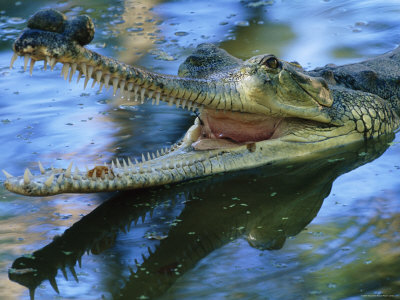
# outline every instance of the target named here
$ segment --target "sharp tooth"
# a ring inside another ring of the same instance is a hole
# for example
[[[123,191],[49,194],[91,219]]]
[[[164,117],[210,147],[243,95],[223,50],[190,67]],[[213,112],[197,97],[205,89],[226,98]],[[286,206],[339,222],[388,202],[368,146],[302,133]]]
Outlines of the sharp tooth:
[[[93,66],[90,66],[90,64],[87,68],[87,72],[85,77],[84,88],[85,89],[90,78],[91,78],[93,71]]]
[[[144,154],[142,152],[142,162],[145,162],[146,160]]]
[[[151,156],[149,152],[147,152],[147,160],[151,160]]]
[[[97,72],[96,70],[96,79],[97,83],[100,83],[102,76],[102,71],[98,70]]]
[[[30,76],[32,76],[34,65],[36,61],[37,60],[31,59],[30,64],[30,68],[29,73],[30,71]]]
[[[170,97],[170,98],[168,102],[168,106],[172,106],[172,105],[174,101],[174,97]]]
[[[118,78],[114,77],[112,81],[113,87],[113,96],[115,96],[118,88],[118,80],[119,82]]]
[[[82,63],[81,66],[82,73],[85,77],[87,74],[87,68],[85,63]]]
[[[23,176],[24,180],[24,184],[29,184],[31,180],[30,179],[31,174],[28,168],[27,168],[24,173],[24,178]]]
[[[198,107],[198,104],[195,102],[192,108],[193,113]]]
[[[76,71],[77,67],[77,63],[73,63],[71,67],[70,75],[69,78],[69,82],[71,82],[72,78]]]
[[[111,169],[114,170],[115,168],[115,166],[114,161],[111,161]]]
[[[101,175],[101,179],[103,179],[104,180],[106,176],[105,171],[103,168]]]
[[[128,82],[127,87],[127,89],[129,92],[132,91],[133,87],[134,86],[132,82]]]
[[[129,157],[128,157],[127,161],[128,159],[128,164],[131,168],[133,165],[133,164]]]
[[[56,292],[57,293],[59,294],[59,290],[56,282],[55,277],[51,277],[51,275],[49,279],[48,279],[51,285]]]
[[[27,69],[27,67],[30,57],[29,53],[28,55],[27,53],[24,57],[24,71],[28,70]]]
[[[68,76],[68,72],[69,72],[70,65],[69,63],[65,63],[63,66],[61,73],[61,74],[64,78],[64,80],[67,80]]]
[[[156,105],[159,105],[161,93],[159,92],[157,92],[156,95],[155,99],[156,97]]]
[[[80,80],[83,74],[82,75],[82,71],[79,71],[79,73],[77,78],[77,82],[78,84]]]
[[[56,60],[53,56],[50,60],[49,64],[51,68],[51,71],[53,71],[54,67],[56,64]]]
[[[84,89],[86,89],[88,81],[89,81],[89,77],[86,76],[85,79],[84,85]]]
[[[47,56],[46,59],[44,61],[44,70],[47,70]]]
[[[44,174],[45,172],[45,170],[42,165],[40,161],[38,163],[41,174]]]
[[[73,163],[72,161],[65,172],[65,177],[70,178],[71,176],[71,171]]]
[[[188,101],[188,110],[191,110],[192,105],[192,101]]]
[[[116,164],[117,168],[122,168],[121,164],[120,163],[118,158],[116,158]]]
[[[139,162],[135,157],[134,159],[136,164],[139,164]]]
[[[150,98],[151,99],[154,93],[154,91],[149,91],[148,94],[148,98]],[[154,100],[153,99],[153,101],[154,101]]]
[[[157,156],[153,153],[151,153],[152,159],[155,159],[156,157]]]
[[[176,107],[179,108],[180,102],[182,100],[178,99],[177,99],[176,103]]]
[[[124,164],[122,164],[125,170],[128,166],[127,163],[125,159],[122,159],[122,163]]]
[[[57,183],[60,184],[61,184],[62,180],[63,180],[63,176],[65,175],[61,174],[60,174],[57,180]]]
[[[90,65],[87,67],[87,77],[90,78],[91,78],[94,70],[94,67]]]
[[[134,89],[134,101],[137,102],[138,100],[138,96],[139,86],[135,86]]]
[[[161,150],[161,155],[164,155],[165,154],[164,149],[163,147]]]
[[[156,154],[156,156],[159,157],[160,155],[159,151],[157,149]]]
[[[102,71],[99,70],[95,72],[95,76],[96,80],[93,80],[92,87],[93,88],[95,84],[96,83],[100,83],[102,76]],[[101,89],[100,90],[101,92]]]
[[[184,109],[186,105],[187,99],[183,99],[182,104],[182,108]]]
[[[130,95],[131,95],[130,91],[131,92],[133,88],[133,84],[132,82],[128,82],[127,87],[127,88],[128,93],[127,91],[128,102],[130,99]]]
[[[14,176],[7,172],[8,171],[2,170],[7,179],[14,177]]]
[[[125,95],[124,94],[125,86],[126,83],[123,79],[120,83],[120,86],[121,96]]]
[[[103,78],[105,86],[106,86],[107,89],[109,86],[110,75],[109,74],[105,74]]]
[[[80,171],[78,167],[75,167],[74,172],[74,176],[77,180],[79,177],[79,175]]]
[[[141,98],[141,104],[143,104],[145,100],[145,93],[146,89],[144,88],[142,88],[141,91],[141,96],[140,94]]]
[[[11,60],[10,64],[10,68],[11,70],[15,61],[18,57],[18,54],[14,52],[12,57]]]
[[[44,183],[47,187],[51,187],[51,186],[53,183],[54,178],[54,174],[53,172],[50,176]]]
[[[62,266],[61,270],[65,279],[68,281],[68,277],[64,266],[63,268]]]

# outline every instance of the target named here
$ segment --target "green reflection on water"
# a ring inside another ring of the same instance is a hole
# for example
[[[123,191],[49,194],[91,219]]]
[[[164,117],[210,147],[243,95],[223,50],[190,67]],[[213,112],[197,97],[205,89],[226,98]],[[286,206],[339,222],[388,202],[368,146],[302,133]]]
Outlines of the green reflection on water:
[[[248,26],[240,26],[236,28],[233,33],[234,39],[225,41],[220,44],[221,47],[228,50],[230,54],[242,59],[247,59],[253,56],[266,53],[270,53],[275,55],[280,56],[283,48],[290,44],[295,39],[295,35],[289,26],[284,24],[271,23],[262,21],[262,25],[255,21]]]
[[[357,58],[361,57],[360,53],[358,53],[356,49],[351,48],[347,47],[343,47],[341,48],[337,48],[333,49],[332,53],[333,57],[338,58]]]

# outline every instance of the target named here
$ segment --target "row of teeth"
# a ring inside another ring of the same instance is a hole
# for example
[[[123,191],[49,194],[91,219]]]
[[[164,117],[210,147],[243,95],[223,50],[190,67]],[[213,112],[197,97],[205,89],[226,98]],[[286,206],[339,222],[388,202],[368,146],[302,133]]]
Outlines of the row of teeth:
[[[97,176],[96,172],[93,172],[91,178],[89,175],[89,168],[85,165],[86,175],[82,175],[82,174],[78,167],[75,167],[74,172],[72,172],[73,163],[72,161],[66,170],[64,170],[51,168],[52,173],[44,183],[48,188],[52,185],[55,179],[55,172],[59,173],[58,177],[56,180],[59,185],[62,181],[64,177],[79,180],[89,179],[94,180],[112,180],[115,176],[119,177],[124,175],[149,173],[154,171],[181,168],[186,166],[190,166],[201,160],[191,160],[175,162],[164,162],[159,166],[152,166],[145,164],[147,162],[171,152],[178,148],[179,143],[169,148],[161,149],[161,151],[156,150],[156,153],[147,153],[147,158],[143,153],[141,161],[135,158],[133,163],[130,158],[120,160],[117,158],[113,161],[109,167],[105,162],[104,166],[108,170],[110,170],[113,174],[106,173],[104,169],[100,177]],[[24,172],[23,180],[24,184],[29,184],[34,176],[28,168]],[[38,162],[39,169],[41,174],[44,175],[46,171],[41,162]],[[14,176],[4,170],[2,170],[7,179],[13,178]]]
[[[159,92],[150,90],[135,84],[133,82],[122,80],[117,77],[111,77],[111,74],[104,74],[104,71],[94,69],[96,68],[85,63],[76,64],[78,63],[64,63],[61,71],[61,75],[65,80],[69,80],[70,83],[73,76],[78,70],[77,84],[84,75],[85,78],[84,89],[86,89],[89,79],[93,77],[92,88],[97,84],[101,85],[98,92],[101,92],[104,85],[108,90],[112,85],[114,97],[119,90],[121,98],[130,101],[144,103],[147,98],[153,104],[159,105],[160,101],[166,102],[170,106],[175,105],[184,109],[201,112],[203,106],[189,100],[184,99],[180,99],[170,96],[163,95]],[[30,60],[29,70],[31,76],[36,62],[29,54],[24,54],[24,71],[27,71],[29,62]],[[44,70],[47,70],[47,66],[48,64],[52,71],[57,62],[55,58],[47,56],[44,62]],[[15,61],[19,56],[15,52],[11,59],[10,68],[12,68]]]

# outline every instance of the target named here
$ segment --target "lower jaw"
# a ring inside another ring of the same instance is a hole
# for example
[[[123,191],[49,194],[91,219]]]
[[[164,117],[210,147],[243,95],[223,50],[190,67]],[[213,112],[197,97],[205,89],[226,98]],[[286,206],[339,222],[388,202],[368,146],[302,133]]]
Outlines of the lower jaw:
[[[247,143],[239,143],[225,139],[209,139],[205,138],[207,139],[200,139],[193,143],[192,146],[195,150],[210,150],[219,149],[232,148],[240,146],[245,144]]]

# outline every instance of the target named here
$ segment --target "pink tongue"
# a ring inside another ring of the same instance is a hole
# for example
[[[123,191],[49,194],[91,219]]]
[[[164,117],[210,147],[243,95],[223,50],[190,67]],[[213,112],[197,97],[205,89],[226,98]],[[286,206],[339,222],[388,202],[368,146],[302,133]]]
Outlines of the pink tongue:
[[[280,120],[271,118],[262,120],[252,121],[228,118],[229,117],[223,118],[223,116],[219,118],[212,118],[208,117],[205,121],[206,125],[203,130],[207,131],[205,137],[216,139],[229,139],[239,143],[254,142],[269,139],[273,134],[277,125]]]

